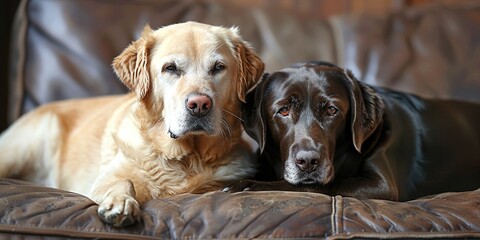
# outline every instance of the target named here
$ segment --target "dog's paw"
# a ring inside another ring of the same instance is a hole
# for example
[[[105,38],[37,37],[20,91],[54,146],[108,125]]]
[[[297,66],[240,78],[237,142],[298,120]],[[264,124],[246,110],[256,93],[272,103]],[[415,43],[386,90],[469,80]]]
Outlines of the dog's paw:
[[[230,184],[224,187],[222,191],[224,192],[231,193],[249,191],[257,191],[261,190],[260,184],[256,181],[250,180],[238,180],[238,181],[230,183]]]
[[[99,217],[105,222],[110,224],[116,227],[123,227],[128,226],[133,224],[139,220],[140,211],[140,207],[138,202],[132,197],[126,194],[116,195],[107,197],[104,201],[100,203],[98,210]]]

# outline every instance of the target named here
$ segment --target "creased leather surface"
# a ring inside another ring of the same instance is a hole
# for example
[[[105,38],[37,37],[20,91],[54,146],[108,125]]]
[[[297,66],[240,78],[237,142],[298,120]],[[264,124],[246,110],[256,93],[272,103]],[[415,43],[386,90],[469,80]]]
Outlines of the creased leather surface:
[[[403,203],[378,200],[360,200],[352,198],[334,197],[313,193],[281,192],[256,192],[229,194],[221,192],[214,192],[200,195],[186,194],[159,200],[152,200],[144,204],[141,223],[125,228],[114,228],[105,224],[98,218],[96,213],[98,206],[86,197],[76,194],[9,179],[0,179],[0,236],[9,234],[65,237],[70,236],[89,238],[94,237],[134,238],[146,237],[177,238],[261,238],[272,237],[276,238],[343,237],[351,236],[364,237],[403,237],[480,237],[480,190],[460,193],[448,193]]]
[[[463,99],[480,102],[480,96],[480,32],[480,5],[443,7],[420,9],[411,9],[380,16],[353,15],[340,17],[333,20],[339,36],[336,39],[342,60],[341,64],[350,69],[361,80],[375,85],[379,85],[414,93],[427,97]]]
[[[448,235],[460,237],[462,234],[480,237],[480,192],[478,190],[469,192],[440,194],[430,198],[424,198],[403,203],[378,200],[362,200],[347,198],[343,199],[342,213],[335,223],[346,233],[382,233],[397,237],[404,236],[419,236],[425,237],[442,236],[447,237]]]

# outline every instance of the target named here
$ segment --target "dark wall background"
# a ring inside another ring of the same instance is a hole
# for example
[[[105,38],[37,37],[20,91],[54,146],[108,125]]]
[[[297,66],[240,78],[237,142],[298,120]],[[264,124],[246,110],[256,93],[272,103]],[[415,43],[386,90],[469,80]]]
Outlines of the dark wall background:
[[[7,93],[8,85],[8,62],[9,56],[11,29],[16,8],[18,6],[19,0],[2,0],[0,3],[0,14],[2,17],[0,23],[0,33],[1,31],[0,40],[0,131],[2,131],[6,128],[7,124],[7,115],[8,97]]]

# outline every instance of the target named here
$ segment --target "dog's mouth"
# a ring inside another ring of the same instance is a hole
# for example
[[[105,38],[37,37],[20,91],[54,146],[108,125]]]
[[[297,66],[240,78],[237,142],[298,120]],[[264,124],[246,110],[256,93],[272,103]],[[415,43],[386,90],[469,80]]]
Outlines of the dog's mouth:
[[[176,139],[180,137],[179,135],[175,133],[170,130],[168,130],[168,134],[169,134],[171,138]]]
[[[214,135],[215,133],[211,131],[208,131],[204,129],[199,126],[197,126],[191,129],[191,130],[179,132],[174,132],[170,130],[168,130],[168,134],[169,134],[171,138],[176,139],[180,137],[184,136],[188,134],[201,134]]]
[[[312,185],[314,184],[317,185],[325,185],[329,184],[332,180],[332,178],[328,177],[326,177],[318,176],[322,174],[310,174],[306,175],[299,173],[296,177],[296,179],[292,181],[288,181],[292,184]]]
[[[308,185],[313,184],[317,184],[319,183],[316,179],[308,177],[309,178],[304,179],[299,181],[299,184]]]
[[[188,121],[186,125],[187,127],[182,128],[178,130],[174,130],[170,129],[169,128],[168,133],[172,139],[176,139],[186,135],[193,134],[202,134],[213,135],[217,134],[212,124],[207,123],[207,121]]]

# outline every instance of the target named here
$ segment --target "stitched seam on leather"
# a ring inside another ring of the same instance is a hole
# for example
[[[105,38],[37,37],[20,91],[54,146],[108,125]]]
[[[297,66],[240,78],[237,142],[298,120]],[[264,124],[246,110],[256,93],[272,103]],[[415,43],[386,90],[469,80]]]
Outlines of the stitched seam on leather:
[[[336,202],[336,209],[337,215],[336,213],[337,231],[337,235],[340,234],[341,230],[343,233],[343,227],[344,229],[343,222],[343,212],[344,200],[342,196],[336,196],[337,201]]]
[[[331,196],[332,211],[331,214],[331,232],[332,236],[337,234],[336,229],[337,228],[336,223],[336,200],[335,196]]]
[[[334,234],[336,235],[340,235],[343,230],[344,226],[343,225],[343,219],[344,200],[342,196],[338,195],[334,197],[335,201],[334,205],[335,211],[335,230]]]

